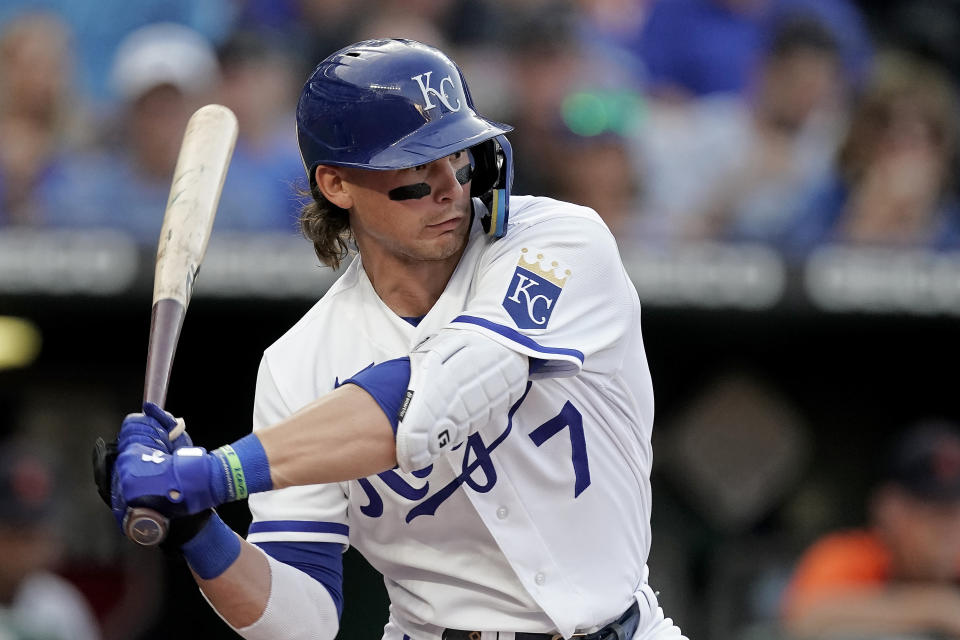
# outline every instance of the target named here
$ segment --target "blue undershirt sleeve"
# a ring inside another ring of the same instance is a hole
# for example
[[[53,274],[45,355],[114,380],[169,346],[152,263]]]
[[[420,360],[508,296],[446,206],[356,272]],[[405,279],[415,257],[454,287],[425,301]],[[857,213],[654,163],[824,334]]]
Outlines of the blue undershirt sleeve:
[[[343,604],[343,594],[342,589],[343,567],[342,560],[343,544],[331,542],[262,542],[255,544],[270,556],[280,562],[299,569],[322,584],[331,595],[337,610],[338,618],[342,616]]]
[[[363,370],[351,378],[345,380],[343,384],[351,383],[360,387],[373,397],[387,417],[395,434],[397,430],[399,420],[398,415],[406,395],[410,378],[410,362],[408,356],[387,361]]]

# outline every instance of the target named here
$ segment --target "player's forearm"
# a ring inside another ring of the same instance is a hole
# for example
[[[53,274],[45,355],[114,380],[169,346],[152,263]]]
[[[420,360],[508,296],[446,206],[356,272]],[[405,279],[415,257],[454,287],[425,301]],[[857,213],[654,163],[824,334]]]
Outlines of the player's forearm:
[[[202,579],[195,570],[191,571],[198,585],[212,606],[226,622],[235,628],[247,627],[257,621],[265,610],[270,594],[270,568],[265,556],[246,541],[241,541],[241,550],[235,561],[220,575],[211,579]]]
[[[394,435],[389,421],[377,402],[364,390],[354,385],[345,384],[299,411],[284,421],[256,432],[266,453],[274,489],[292,486],[344,481],[368,476],[393,468],[396,464],[396,448]]]
[[[825,635],[850,634],[940,632],[960,635],[960,592],[951,586],[918,585],[880,588],[866,592],[831,595],[796,609],[787,616],[785,621],[787,629],[795,635],[810,637]]]
[[[380,405],[363,388],[346,384],[281,422],[208,453],[204,448],[183,446],[168,454],[139,442],[130,443],[118,455],[115,463],[116,485],[123,493],[126,504],[149,500],[168,516],[177,517],[199,513],[227,502],[244,499],[249,494],[292,486],[339,482],[369,476],[394,467],[397,459],[393,428]]]
[[[208,601],[223,619],[242,637],[248,640],[274,640],[281,637],[290,640],[333,640],[339,629],[339,616],[337,608],[326,586],[299,570],[267,556],[263,551],[243,540],[239,553],[227,569],[215,577],[204,578],[194,569],[194,577]]]

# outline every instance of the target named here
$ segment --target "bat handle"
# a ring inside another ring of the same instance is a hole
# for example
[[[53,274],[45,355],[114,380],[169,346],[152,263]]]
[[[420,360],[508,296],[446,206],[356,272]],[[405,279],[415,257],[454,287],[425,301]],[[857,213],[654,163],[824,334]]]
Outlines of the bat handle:
[[[163,298],[155,301],[152,310],[144,390],[144,401],[153,403],[162,407],[165,403],[168,385],[177,344],[186,309],[185,303],[169,298]],[[123,529],[126,536],[138,544],[145,546],[155,546],[165,539],[169,530],[169,519],[153,509],[142,507],[132,507],[127,509],[123,523]],[[177,436],[183,431],[182,427],[178,427]]]
[[[186,306],[179,301],[171,298],[162,298],[154,302],[152,309],[144,389],[144,401],[164,406],[176,349],[186,312]]]
[[[129,507],[125,515],[123,525],[125,535],[138,544],[145,546],[154,546],[162,542],[166,537],[169,530],[169,519],[153,509],[142,507]]]

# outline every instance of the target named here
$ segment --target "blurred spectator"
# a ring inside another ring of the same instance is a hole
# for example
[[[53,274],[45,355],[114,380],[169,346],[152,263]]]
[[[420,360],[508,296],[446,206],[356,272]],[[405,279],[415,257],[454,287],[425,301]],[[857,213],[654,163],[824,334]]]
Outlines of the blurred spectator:
[[[864,68],[870,55],[869,38],[864,21],[856,5],[849,0],[654,0],[648,19],[634,46],[646,67],[648,87],[658,96],[674,99],[681,99],[721,92],[743,93],[772,35],[771,27],[791,17],[804,16],[817,19],[828,25],[836,40],[841,43],[844,66],[851,78],[857,78]]]
[[[893,452],[883,481],[875,488],[870,505],[871,523],[864,529],[831,533],[815,543],[800,560],[784,598],[783,613],[786,628],[795,635],[826,637],[935,637],[960,637],[960,433],[954,424],[931,422],[918,424],[907,430]]]
[[[116,139],[115,147],[103,152],[78,154],[66,160],[61,174],[48,184],[44,194],[47,218],[51,225],[65,227],[111,227],[129,232],[142,242],[154,243],[159,234],[172,176],[186,123],[193,111],[211,98],[219,80],[219,71],[213,48],[201,35],[184,26],[171,23],[157,23],[132,32],[118,47],[111,77],[115,93],[122,102],[116,128],[110,132]]]
[[[52,473],[40,457],[9,443],[0,444],[0,637],[16,640],[97,640],[101,636],[88,601],[70,582],[52,572],[58,561],[60,543],[53,523],[54,481]]]
[[[296,24],[301,18],[301,0],[235,0],[233,4],[236,15],[236,31],[261,30],[280,33],[288,30]]]
[[[79,2],[75,0],[4,0],[0,5],[0,25],[28,10],[46,10],[61,17],[68,26],[75,38],[77,90],[90,97],[97,107],[106,107],[113,97],[109,82],[111,65],[120,42],[131,32],[150,23],[166,21],[182,24],[194,29],[213,42],[220,42],[230,30],[233,23],[233,0],[138,0],[134,3],[127,0],[98,0],[94,2]]]
[[[651,0],[575,0],[580,12],[579,28],[582,40],[586,46],[603,50],[606,57],[630,69],[638,79],[643,73],[640,58],[629,48],[629,43],[642,29],[648,14]]]
[[[722,112],[714,124],[738,137],[726,150],[726,172],[707,196],[706,209],[694,216],[692,229],[687,231],[695,237],[766,241],[781,234],[810,192],[821,188],[826,181],[844,121],[845,96],[837,44],[828,30],[815,20],[795,19],[783,24],[759,70],[755,93],[746,101],[738,101],[732,110]]]
[[[839,153],[835,175],[824,189],[812,196],[807,209],[788,232],[783,245],[792,252],[802,254],[822,243],[832,242],[856,245],[943,249],[960,247],[960,210],[953,187],[960,116],[955,87],[939,68],[909,57],[889,55],[881,58],[853,113],[850,127]]]
[[[954,82],[960,82],[960,3],[940,0],[890,0],[880,3],[867,4],[875,15],[873,22],[877,40],[892,48],[913,52],[939,64],[951,74]]]
[[[508,84],[499,90],[483,92],[504,97],[504,101],[490,109],[516,128],[510,136],[517,165],[525,168],[516,174],[514,193],[537,192],[594,208],[617,236],[630,237],[637,209],[640,180],[626,135],[633,125],[642,101],[623,68],[611,62],[604,50],[584,40],[585,33],[580,30],[581,8],[574,2],[544,2],[540,0],[526,0],[517,4],[506,23],[508,27],[502,37],[506,44],[501,61],[507,71]]]
[[[649,188],[645,197],[643,231],[648,240],[767,240],[779,236],[808,199],[811,191],[819,189],[829,178],[829,168],[844,122],[848,88],[844,86],[836,40],[820,21],[792,17],[779,25],[769,50],[758,67],[750,95],[716,94],[678,105],[652,104],[647,118],[638,132],[639,154],[643,157]]]
[[[405,12],[427,22],[437,24],[441,23],[454,5],[454,0],[378,0],[378,13],[395,14]]]
[[[578,135],[569,131],[559,135],[566,161],[554,163],[558,187],[556,197],[592,208],[599,214],[615,236],[621,239],[631,239],[638,208],[639,181],[632,167],[631,152],[623,137],[615,132],[604,132],[597,135]]]
[[[560,117],[560,106],[564,98],[577,88],[578,80],[582,75],[583,60],[575,36],[575,16],[565,4],[561,7],[535,8],[519,7],[505,36],[508,52],[506,60],[511,85],[505,91],[511,102],[505,105],[505,120],[515,127],[510,139],[515,155],[515,166],[525,167],[515,175],[514,192],[520,194],[539,192],[548,195],[559,191],[553,163],[567,160],[557,146],[556,124]]]
[[[451,5],[443,17],[442,28],[446,36],[455,47],[474,50],[494,49],[499,46],[512,13],[520,2],[506,4],[501,0],[452,0]],[[472,86],[474,82],[474,74],[468,73]],[[475,90],[471,91],[475,94],[480,94]],[[475,101],[479,95],[474,95]],[[485,112],[481,107],[480,111]]]
[[[78,145],[82,138],[84,110],[72,89],[72,52],[68,29],[56,15],[38,12],[24,14],[0,28],[0,139],[4,140],[0,148],[0,225],[39,225],[43,223],[41,210],[36,198],[36,192],[42,182],[49,180],[53,167],[67,149]]]
[[[438,48],[447,48],[448,44],[439,24],[443,6],[441,2],[408,3],[415,6],[407,6],[407,3],[381,2],[377,11],[370,14],[365,21],[358,25],[356,33],[358,40],[389,38],[406,38],[419,41]]]
[[[238,119],[239,133],[235,149],[225,182],[218,212],[219,228],[243,230],[295,230],[299,203],[295,195],[297,188],[306,189],[303,165],[299,154],[293,121],[295,105],[302,78],[295,73],[299,70],[286,50],[269,35],[255,32],[236,33],[218,52],[222,73],[219,102],[232,109]]]
[[[575,202],[580,202],[576,193],[583,185],[566,184],[573,170],[586,171],[587,154],[596,151],[603,161],[625,159],[625,164],[615,170],[618,175],[622,169],[632,170],[629,153],[624,155],[619,138],[631,127],[638,101],[628,81],[613,68],[606,68],[595,52],[584,47],[577,30],[578,12],[570,2],[546,3],[528,0],[513,13],[505,39],[507,43],[505,61],[510,83],[502,92],[509,100],[497,110],[515,128],[510,137],[516,157],[515,165],[525,167],[516,176],[514,191],[519,194],[537,192],[550,196],[568,192]],[[599,136],[604,140],[588,141],[592,136]],[[629,105],[631,111],[625,112],[623,105]],[[627,186],[625,191],[634,191],[634,186]],[[617,174],[610,177],[617,182]]]
[[[14,449],[39,458],[47,475],[54,469],[53,509],[47,508],[47,531],[56,534],[56,573],[80,589],[98,621],[100,634],[104,640],[128,640],[167,637],[143,635],[156,622],[170,585],[165,574],[163,556],[150,549],[128,544],[116,536],[116,522],[103,508],[101,500],[93,486],[89,457],[90,445],[97,437],[112,438],[115,434],[112,417],[118,412],[117,399],[128,392],[138,393],[136,381],[129,387],[122,374],[112,382],[97,374],[73,376],[66,382],[56,374],[35,376],[29,372],[32,367],[5,375],[0,370],[0,434],[13,434],[19,444],[31,443],[29,448]],[[6,459],[0,454],[0,469],[7,469]],[[79,640],[85,636],[66,636]]]
[[[355,36],[360,25],[364,23],[370,15],[376,13],[377,0],[298,0],[304,28],[306,32],[301,49],[308,66],[307,74],[322,60],[332,53],[358,40]]]

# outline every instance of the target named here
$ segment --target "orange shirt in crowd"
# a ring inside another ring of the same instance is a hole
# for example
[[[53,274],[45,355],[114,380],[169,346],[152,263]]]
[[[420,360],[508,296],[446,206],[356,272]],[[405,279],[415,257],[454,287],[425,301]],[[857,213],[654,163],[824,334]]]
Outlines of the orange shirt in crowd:
[[[784,595],[782,613],[787,616],[823,597],[841,592],[878,588],[885,585],[890,580],[891,554],[877,535],[865,530],[852,530],[827,535],[812,545],[802,556]],[[960,559],[958,559],[957,575],[960,579]]]

